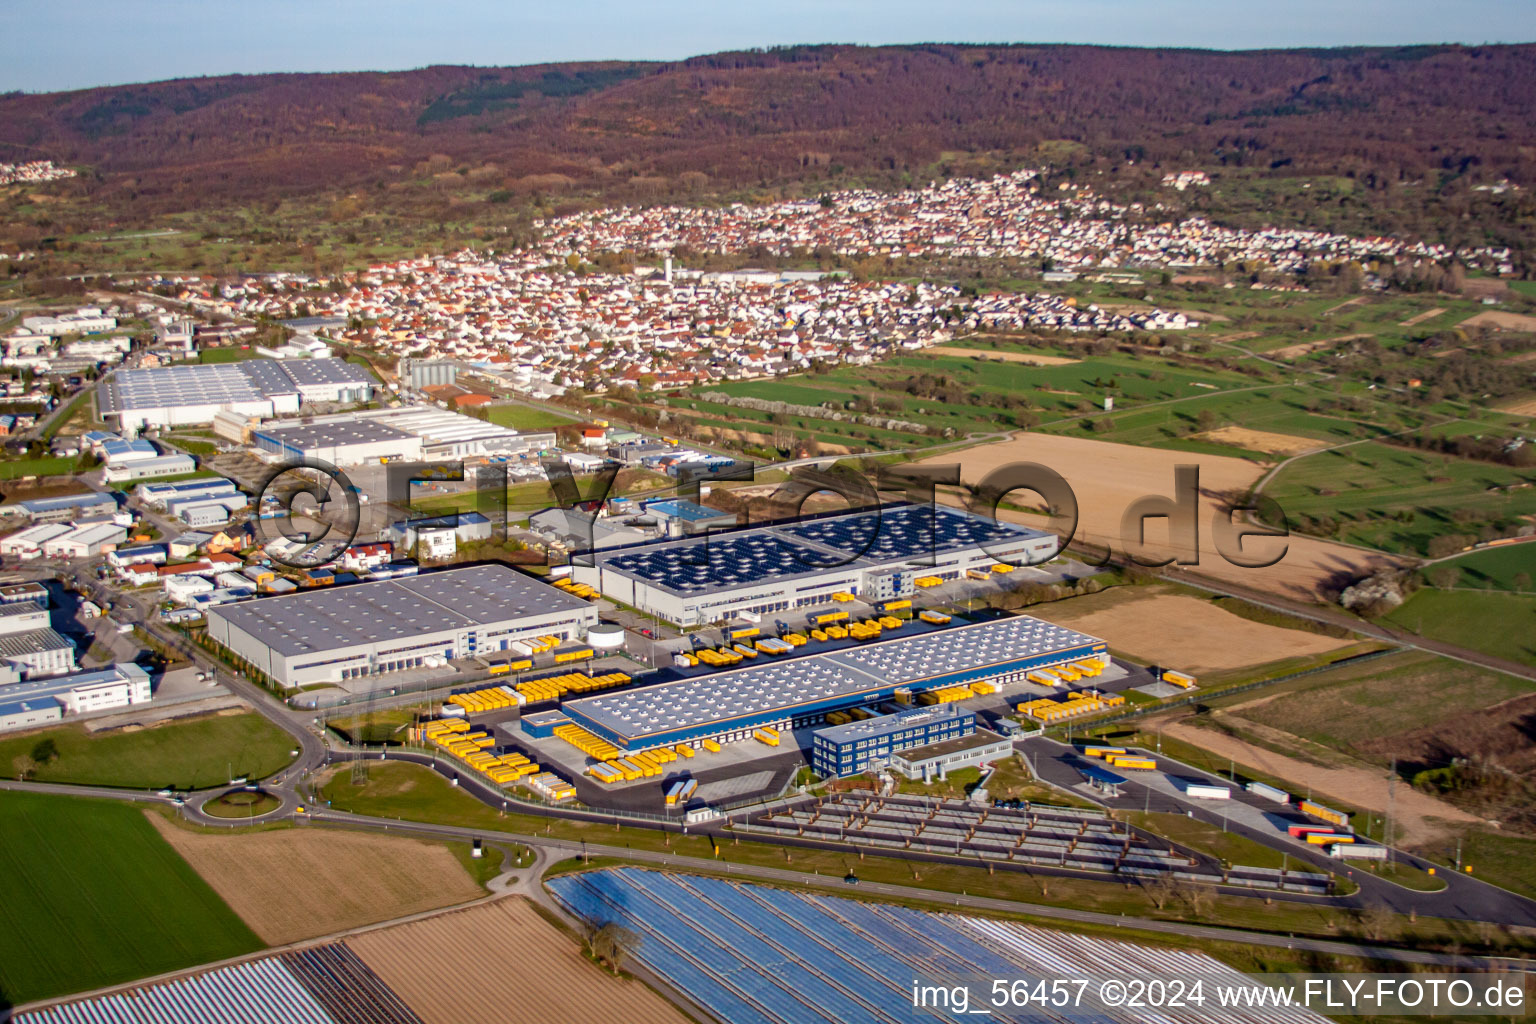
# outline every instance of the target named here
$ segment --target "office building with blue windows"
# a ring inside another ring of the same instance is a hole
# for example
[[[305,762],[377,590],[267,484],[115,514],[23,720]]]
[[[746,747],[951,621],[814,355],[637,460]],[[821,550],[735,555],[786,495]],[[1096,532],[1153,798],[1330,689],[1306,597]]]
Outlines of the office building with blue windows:
[[[889,765],[893,755],[902,751],[976,734],[976,719],[973,713],[954,703],[915,708],[815,730],[811,750],[811,767],[822,778],[846,777]]]

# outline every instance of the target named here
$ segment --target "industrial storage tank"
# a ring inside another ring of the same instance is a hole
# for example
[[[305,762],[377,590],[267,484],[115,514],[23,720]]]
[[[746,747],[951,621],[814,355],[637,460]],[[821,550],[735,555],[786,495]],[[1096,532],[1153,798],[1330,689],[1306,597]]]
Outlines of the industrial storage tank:
[[[615,650],[624,647],[625,631],[623,626],[617,623],[601,622],[590,627],[587,633],[587,641],[592,647],[602,650]]]

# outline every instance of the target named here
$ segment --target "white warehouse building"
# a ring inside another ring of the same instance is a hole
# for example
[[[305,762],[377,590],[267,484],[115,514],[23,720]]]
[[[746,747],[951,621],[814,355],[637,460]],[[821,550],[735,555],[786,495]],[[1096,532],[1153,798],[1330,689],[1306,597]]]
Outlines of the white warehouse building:
[[[375,381],[362,367],[337,359],[251,359],[233,363],[185,364],[151,368],[120,369],[97,385],[97,401],[102,419],[128,435],[148,428],[210,423],[218,413],[228,411],[257,418],[297,414],[304,403],[365,401],[372,397]]]
[[[548,635],[575,640],[599,620],[595,605],[501,564],[486,564],[388,580],[333,587],[209,608],[207,612],[207,635],[281,685],[291,687],[370,677],[508,649],[512,642]]]
[[[997,563],[1038,564],[1056,556],[1059,542],[1055,535],[944,506],[899,505],[692,537],[606,549],[572,557],[572,578],[632,607],[685,627],[722,621],[745,614],[770,614],[828,602],[834,593],[845,592],[876,602],[913,594],[916,579],[928,575],[950,580]]]
[[[151,678],[145,670],[133,663],[122,663],[102,669],[48,679],[37,679],[24,682],[0,683],[0,731],[36,727],[58,721],[66,714],[75,715],[150,702],[152,695]]]
[[[465,415],[426,406],[412,406],[304,418],[300,423],[270,423],[248,428],[250,444],[273,459],[318,458],[341,468],[389,460],[446,460],[521,454],[554,447],[556,437],[552,431],[519,432]]]

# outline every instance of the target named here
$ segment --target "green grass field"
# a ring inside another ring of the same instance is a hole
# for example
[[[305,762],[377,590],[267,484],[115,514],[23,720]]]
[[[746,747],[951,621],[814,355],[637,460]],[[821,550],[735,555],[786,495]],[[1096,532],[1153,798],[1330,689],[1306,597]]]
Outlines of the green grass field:
[[[511,429],[524,431],[546,429],[570,425],[580,421],[573,416],[551,410],[538,409],[518,404],[488,406],[486,410],[488,422]]]
[[[1386,617],[1392,623],[1425,636],[1529,665],[1536,665],[1536,596],[1495,592],[1443,591],[1425,588],[1420,590]]]
[[[190,454],[197,456],[215,455],[219,449],[217,443],[211,440],[181,435],[172,435],[169,439],[175,446]]]
[[[1462,867],[1471,869],[1470,873],[1494,884],[1502,886],[1529,898],[1536,899],[1536,873],[1531,866],[1536,857],[1536,839],[1473,829],[1462,836],[1461,849]]]
[[[1504,521],[1536,513],[1536,488],[1502,490],[1536,478],[1536,472],[1418,451],[1372,441],[1299,459],[1280,472],[1264,491],[1286,511],[1294,527],[1304,517],[1338,522],[1340,539],[1395,552],[1425,555],[1430,539],[1443,534],[1474,532],[1478,521]]]
[[[333,718],[327,721],[328,726],[352,743],[375,744],[404,742],[406,727],[413,724],[421,716],[417,709],[407,708],[392,708],[373,712],[369,714]]]
[[[1357,749],[1359,743],[1419,730],[1443,719],[1447,705],[1465,711],[1488,706],[1536,689],[1536,684],[1422,652],[1405,651],[1391,656],[1285,683],[1264,691],[1266,699],[1256,702],[1251,692],[1215,701],[1214,706],[1242,704],[1241,717],[1322,745],[1386,764],[1379,758]]]
[[[236,715],[212,715],[131,732],[120,730],[93,735],[79,725],[66,725],[0,739],[0,775],[16,777],[18,759],[30,756],[40,741],[52,740],[58,751],[57,759],[38,767],[32,778],[37,781],[147,789],[166,787],[189,789],[225,784],[232,775],[260,778],[276,772],[292,760],[293,739],[258,714],[249,712]]]
[[[46,456],[38,458],[29,458],[0,462],[0,479],[16,479],[29,476],[56,476],[71,475],[79,471],[81,459],[77,456]]]
[[[140,808],[108,802],[9,792],[0,801],[0,872],[6,880],[5,927],[0,928],[0,1002],[18,1003],[108,985],[250,952],[263,947],[259,939],[157,833]]]
[[[198,352],[198,361],[205,364],[235,362],[258,357],[254,347],[237,347],[204,348]]]
[[[1219,826],[1200,821],[1178,814],[1154,812],[1150,813],[1132,812],[1124,816],[1130,823],[1192,849],[1210,854],[1229,864],[1253,867],[1279,868],[1283,867],[1283,854],[1278,850],[1224,830]]]
[[[1454,585],[1458,587],[1473,587],[1509,591],[1531,593],[1536,579],[1536,541],[1474,551],[1441,564],[1458,568],[1462,572]],[[1522,574],[1529,578],[1523,581],[1515,579]]]
[[[1041,423],[1065,431],[1079,430],[1079,418],[1101,407],[1104,397],[1113,395],[1120,410],[1164,402],[1204,404],[1239,388],[1248,388],[1263,381],[1222,369],[1181,367],[1167,360],[1112,354],[1084,358],[1072,363],[1045,367],[950,354],[943,346],[895,357],[873,366],[840,369],[783,380],[715,383],[669,400],[668,405],[699,426],[766,433],[785,428],[799,438],[881,451],[932,443],[937,436],[958,436]],[[877,408],[875,414],[921,425],[921,431],[740,408],[700,397],[706,391],[843,410],[850,401],[863,400]],[[1079,356],[1082,352],[1056,347],[1035,348],[1007,339],[966,339],[956,345],[1026,354]],[[945,378],[964,398],[922,398],[907,392],[908,381],[923,375]],[[1261,373],[1274,376],[1273,368],[1261,367]]]

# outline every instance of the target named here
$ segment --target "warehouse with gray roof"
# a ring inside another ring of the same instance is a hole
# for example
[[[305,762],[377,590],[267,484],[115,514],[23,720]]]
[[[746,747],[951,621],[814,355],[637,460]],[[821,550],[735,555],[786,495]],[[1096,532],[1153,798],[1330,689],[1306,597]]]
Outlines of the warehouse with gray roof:
[[[119,369],[97,385],[97,403],[101,419],[128,435],[147,428],[208,423],[222,410],[260,417],[296,414],[304,403],[365,401],[371,397],[376,382],[364,368],[340,359],[250,359],[232,363],[182,364],[160,367]]]
[[[409,670],[507,649],[513,641],[548,635],[575,640],[599,620],[594,605],[507,566],[493,564],[452,569],[389,580],[332,587],[214,607],[207,611],[207,635],[284,687],[332,683]]]
[[[1038,668],[1075,661],[1108,650],[1104,640],[1031,617],[1016,616],[898,639],[569,701],[562,708],[574,723],[628,752],[711,738],[726,743],[748,738],[758,727],[794,728],[819,723],[831,711],[894,699],[900,690],[910,694],[979,681],[1016,682]]]

